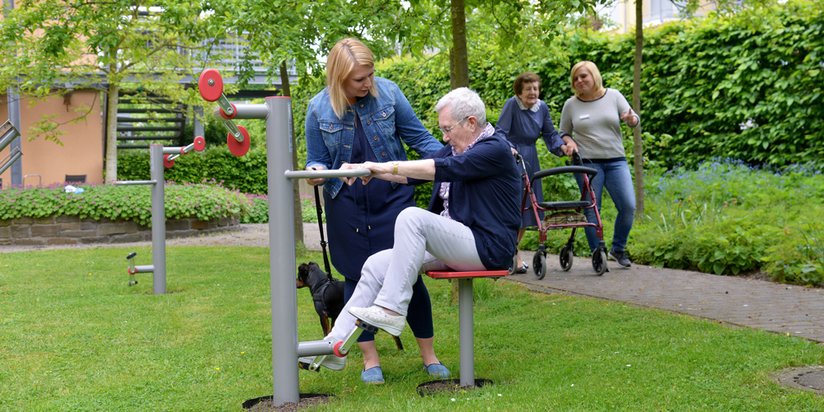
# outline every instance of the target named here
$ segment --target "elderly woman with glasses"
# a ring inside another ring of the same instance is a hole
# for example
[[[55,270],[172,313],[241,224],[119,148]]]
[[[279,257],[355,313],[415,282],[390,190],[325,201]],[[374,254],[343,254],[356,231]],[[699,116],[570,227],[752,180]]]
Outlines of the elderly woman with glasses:
[[[476,92],[460,87],[443,96],[436,106],[439,125],[448,146],[422,160],[375,162],[343,165],[342,169],[368,168],[372,175],[362,178],[351,178],[349,182],[360,180],[365,184],[373,180],[415,184],[434,180],[432,196],[428,210],[412,207],[403,210],[396,221],[394,229],[395,242],[393,247],[370,256],[364,265],[358,285],[326,340],[342,341],[354,331],[356,317],[395,336],[400,335],[411,307],[412,286],[422,270],[447,270],[470,271],[505,269],[511,266],[520,219],[518,194],[521,188],[519,172],[506,139],[486,122],[484,104]],[[341,368],[346,359],[329,355],[316,361],[330,369]]]
[[[536,145],[537,139],[542,138],[549,151],[557,156],[570,155],[576,150],[576,143],[567,135],[561,136],[554,127],[547,104],[539,98],[541,81],[540,77],[532,72],[524,72],[515,79],[513,88],[516,95],[507,100],[503,108],[496,127],[510,142],[515,150],[522,156],[530,181],[535,173],[541,169]],[[520,243],[526,228],[538,226],[530,202],[527,203],[528,208],[522,212],[521,227],[518,233],[518,242]],[[540,179],[535,181],[532,188],[538,202],[543,202],[542,186]],[[514,273],[526,273],[528,265],[519,258]],[[539,218],[543,218],[543,211],[539,211]]]

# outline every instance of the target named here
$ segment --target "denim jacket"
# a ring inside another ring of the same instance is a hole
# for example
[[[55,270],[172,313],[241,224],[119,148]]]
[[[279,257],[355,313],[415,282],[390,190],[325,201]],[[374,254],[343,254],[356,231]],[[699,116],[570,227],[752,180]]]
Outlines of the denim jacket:
[[[350,162],[354,138],[354,114],[353,110],[357,112],[369,145],[379,162],[407,159],[402,141],[423,156],[440,149],[444,146],[424,127],[413,111],[411,105],[395,83],[383,78],[375,77],[374,81],[378,91],[378,98],[370,95],[360,99],[346,111],[342,119],[337,117],[332,108],[327,88],[315,95],[308,105],[306,118],[307,166],[323,166],[329,169],[337,169],[345,162]],[[334,199],[344,182],[338,178],[327,179],[324,188]]]

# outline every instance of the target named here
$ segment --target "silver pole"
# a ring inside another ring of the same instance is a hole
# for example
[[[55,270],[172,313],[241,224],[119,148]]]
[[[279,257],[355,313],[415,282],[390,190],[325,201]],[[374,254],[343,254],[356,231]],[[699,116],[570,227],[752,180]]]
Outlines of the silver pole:
[[[201,120],[203,116],[203,109],[199,107],[195,107],[193,110],[194,114],[193,119],[194,117],[193,138],[199,136],[205,136],[205,128],[203,123]]]
[[[266,123],[268,191],[269,205],[270,283],[272,312],[272,354],[274,391],[273,402],[276,407],[288,403],[298,403],[300,399],[297,354],[297,291],[294,285],[294,274],[296,270],[295,238],[293,225],[294,211],[292,206],[293,182],[284,177],[284,172],[290,167],[293,149],[290,137],[292,133],[291,112],[291,98],[277,96],[267,98],[265,103],[268,110]],[[238,108],[238,117],[242,117],[246,107],[242,106]]]
[[[473,320],[473,280],[470,278],[459,279],[459,327],[460,341],[459,345],[460,349],[460,387],[470,387],[475,385],[474,374],[474,342],[473,329],[474,325]]]
[[[21,127],[20,98],[17,87],[11,87],[7,89],[8,109],[8,113],[9,119],[14,127],[22,134]],[[11,162],[11,184],[14,186],[23,186],[22,169],[22,159],[20,162]],[[11,141],[10,153],[15,151],[22,152],[21,142],[23,138],[19,138]],[[10,10],[14,8],[14,0],[6,0],[4,3],[4,15]]]
[[[154,268],[153,275],[153,293],[156,295],[166,293],[165,223],[166,224],[164,203],[165,187],[163,157],[163,145],[153,144],[150,147],[150,176],[152,180],[156,182],[153,186],[152,191],[152,259]]]

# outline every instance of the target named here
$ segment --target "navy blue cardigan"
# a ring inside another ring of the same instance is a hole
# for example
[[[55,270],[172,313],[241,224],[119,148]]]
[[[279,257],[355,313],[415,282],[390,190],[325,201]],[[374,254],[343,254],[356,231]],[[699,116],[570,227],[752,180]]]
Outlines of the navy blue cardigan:
[[[441,182],[450,182],[449,205],[449,213],[451,218],[468,226],[474,234],[476,245],[482,262],[488,270],[506,269],[510,267],[517,248],[517,232],[520,226],[520,193],[522,185],[517,167],[508,142],[502,134],[496,133],[491,136],[476,142],[472,148],[457,156],[452,155],[451,146],[447,145],[442,149],[429,155],[435,162],[435,177],[429,210],[434,213],[440,213],[443,209],[443,199],[437,194]],[[410,183],[422,182],[411,178]]]

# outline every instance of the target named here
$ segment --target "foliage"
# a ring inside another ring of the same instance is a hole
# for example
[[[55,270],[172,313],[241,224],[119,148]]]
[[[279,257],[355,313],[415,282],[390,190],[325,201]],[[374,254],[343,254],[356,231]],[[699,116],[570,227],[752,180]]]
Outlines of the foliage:
[[[814,285],[824,285],[824,270],[821,237],[824,232],[819,222],[824,202],[824,175],[802,167],[789,168],[779,173],[749,168],[740,162],[704,162],[697,170],[677,169],[647,183],[647,215],[636,221],[630,242],[632,255],[636,262],[727,275],[764,270],[776,281]]]
[[[713,157],[740,159],[751,165],[785,166],[796,163],[815,162],[821,167],[824,154],[824,87],[818,79],[822,70],[824,47],[824,3],[807,0],[791,0],[785,4],[745,8],[738,13],[670,23],[645,30],[642,108],[645,160],[657,167],[694,166]],[[470,50],[474,57],[470,61],[470,86],[478,91],[488,106],[489,119],[494,122],[506,98],[512,95],[512,82],[519,73],[530,69],[542,77],[542,94],[556,122],[564,102],[572,94],[568,71],[577,60],[593,60],[600,69],[606,86],[619,89],[628,97],[632,82],[633,36],[598,33],[579,29],[559,33],[542,39],[549,46],[521,48],[521,55],[497,48],[494,42],[473,41]],[[434,131],[434,116],[430,111],[438,97],[448,90],[448,59],[444,52],[429,56],[396,58],[382,62],[377,73],[398,83],[427,127]],[[631,135],[625,130],[627,151],[632,154]],[[477,38],[483,38],[483,30],[479,28]]]
[[[256,224],[268,223],[269,219],[268,212],[269,205],[267,196],[263,195],[256,195],[246,194],[247,198],[252,202],[248,212],[242,215],[240,221],[241,223]],[[305,198],[300,198],[302,222],[307,223],[317,223],[317,213],[313,199]]]
[[[645,141],[647,156],[665,160],[670,167],[681,164],[693,166],[712,157],[741,159],[752,165],[786,166],[793,163],[814,161],[820,164],[824,158],[824,143],[820,138],[824,132],[824,92],[820,80],[824,49],[824,3],[802,0],[774,6],[745,9],[732,16],[714,16],[698,22],[667,25],[648,34],[646,39],[642,87],[644,91],[644,129],[662,138]],[[631,46],[627,40],[621,50]]]
[[[252,149],[245,155],[241,157],[236,157],[229,152],[227,146],[207,148],[204,152],[190,154],[177,158],[173,167],[165,170],[165,180],[181,183],[191,183],[216,182],[228,188],[251,194],[267,194],[267,160],[265,148],[261,147]],[[118,174],[119,180],[144,180],[149,179],[149,154],[145,151],[134,151],[119,155],[120,168]]]
[[[132,221],[147,227],[151,225],[151,188],[147,186],[82,185],[83,193],[66,193],[62,187],[50,188],[7,189],[0,192],[0,204],[5,205],[0,212],[0,220],[27,218],[37,219],[54,216],[76,216],[82,219]],[[249,207],[249,201],[238,192],[228,190],[219,186],[202,184],[188,185],[167,184],[165,188],[165,213],[167,219],[195,218],[205,221],[246,214]]]
[[[201,103],[194,88],[187,87],[186,78],[196,78],[203,64],[221,57],[210,56],[212,46],[227,36],[219,4],[212,5],[207,2],[168,0],[149,1],[69,2],[62,0],[43,0],[21,4],[5,13],[0,22],[0,54],[8,57],[0,69],[0,89],[15,87],[24,95],[43,97],[56,93],[68,93],[76,88],[103,89],[107,96],[107,105],[114,106],[122,89],[133,89],[138,96],[157,95],[190,104]],[[117,122],[113,114],[106,123],[106,181],[113,181],[117,174]],[[47,139],[59,142],[60,126],[48,118],[44,118],[33,128]]]
[[[0,260],[0,309],[3,331],[0,335],[0,397],[4,410],[81,410],[148,411],[155,410],[240,411],[243,401],[272,394],[272,333],[268,247],[167,247],[169,294],[153,297],[151,274],[137,274],[138,284],[129,288],[123,255],[132,251],[148,257],[149,246],[136,248],[92,248],[3,254]],[[425,397],[416,395],[416,386],[428,380],[417,350],[397,351],[385,333],[375,336],[387,380],[384,386],[365,386],[360,382],[361,352],[351,351],[345,371],[299,372],[299,392],[332,394],[328,403],[314,406],[310,410],[530,411],[537,410],[691,410],[792,411],[824,409],[824,398],[814,393],[777,386],[772,375],[787,366],[818,365],[824,357],[824,346],[803,339],[620,303],[569,295],[535,293],[506,281],[475,280],[475,375],[495,382],[475,389]],[[449,282],[426,280],[432,300],[438,358],[457,376],[460,365],[458,307],[449,300]],[[303,288],[296,292],[297,339],[304,342],[322,337],[310,292]],[[298,262],[322,262],[320,253],[296,255]],[[407,330],[400,336],[406,348],[415,348],[415,337]]]
[[[268,223],[268,219],[269,205],[267,196],[263,195],[258,195],[246,194],[247,197],[250,203],[250,206],[247,213],[243,214],[240,219],[240,223],[247,224],[253,224]]]

